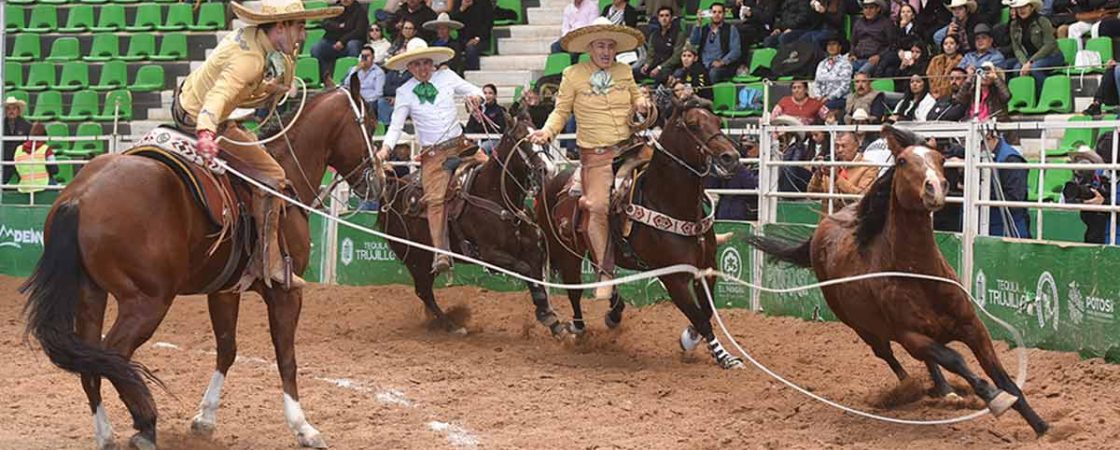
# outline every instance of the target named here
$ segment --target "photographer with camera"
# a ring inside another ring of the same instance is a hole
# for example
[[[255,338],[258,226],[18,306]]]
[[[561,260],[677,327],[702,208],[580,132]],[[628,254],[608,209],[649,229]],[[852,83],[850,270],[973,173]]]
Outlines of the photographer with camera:
[[[878,177],[879,168],[872,166],[840,167],[836,168],[836,178],[832,179],[832,167],[816,166],[813,170],[813,174],[808,186],[808,192],[825,193],[830,191],[830,186],[834,184],[833,192],[841,194],[862,194],[866,192]],[[853,132],[842,132],[837,134],[835,145],[835,157],[837,161],[852,162],[864,162],[863,154],[860,150],[858,139]],[[827,150],[817,155],[815,161],[831,161],[831,155]],[[843,207],[853,201],[842,200],[835,203],[837,207]],[[830,200],[822,202],[826,209]]]
[[[1100,205],[1107,204],[1111,198],[1114,205],[1120,204],[1120,199],[1111,194],[1111,180],[1107,171],[1087,169],[1075,171],[1074,179],[1066,183],[1062,191],[1065,202],[1092,205]],[[1120,235],[1110,233],[1111,223],[1111,214],[1103,212],[1081,211],[1080,215],[1081,219],[1086,226],[1084,241],[1088,243],[1105,244],[1109,243],[1109,235],[1114,234],[1111,244],[1120,243]],[[1070,162],[1076,164],[1104,164],[1104,160],[1095,152],[1086,150],[1072,153],[1070,157]]]

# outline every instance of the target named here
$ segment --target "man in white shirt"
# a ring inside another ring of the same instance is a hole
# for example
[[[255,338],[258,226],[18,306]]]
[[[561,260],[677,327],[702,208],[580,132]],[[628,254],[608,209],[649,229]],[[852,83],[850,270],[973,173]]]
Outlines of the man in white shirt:
[[[444,200],[452,168],[445,164],[450,156],[455,158],[475,145],[463,136],[463,129],[458,119],[454,96],[465,96],[468,110],[477,111],[482,103],[483,91],[447,69],[435,70],[438,66],[454,57],[454,50],[444,47],[430,47],[422,40],[409,41],[406,51],[386,61],[387,70],[401,70],[406,68],[414,77],[397,89],[392,118],[381,148],[377,155],[380,161],[386,161],[391,150],[398,142],[406,119],[412,118],[416,138],[420,145],[421,178],[433,247],[448,250],[448,241]],[[433,259],[433,273],[445,272],[450,268],[450,257],[437,253]],[[475,151],[472,156],[479,162],[485,162],[487,158],[484,152]]]

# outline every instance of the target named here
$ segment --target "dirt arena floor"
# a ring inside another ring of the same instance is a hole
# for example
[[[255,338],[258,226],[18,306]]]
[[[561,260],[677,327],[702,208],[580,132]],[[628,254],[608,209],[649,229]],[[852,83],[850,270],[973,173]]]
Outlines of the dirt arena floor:
[[[298,338],[301,402],[310,421],[334,448],[420,449],[459,448],[575,449],[750,448],[920,448],[924,450],[968,447],[1114,449],[1120,441],[1120,366],[1060,353],[1031,350],[1027,397],[1054,429],[1040,440],[1013,410],[998,420],[990,416],[962,424],[930,427],[891,425],[845,414],[794,392],[753,368],[729,372],[717,368],[705,352],[682,356],[676,340],[686,321],[670,304],[628,310],[621,329],[609,332],[602,324],[603,303],[586,302],[592,332],[579,342],[558,342],[533,320],[528,294],[495,293],[473,288],[443,289],[437,293],[444,306],[469,310],[467,337],[428,330],[420,304],[406,286],[372,288],[315,286],[308,288]],[[238,359],[225,384],[216,432],[211,440],[192,437],[187,431],[214,367],[214,344],[203,298],[180,297],[153,339],[136,356],[170,387],[171,394],[155,392],[161,415],[159,436],[162,449],[283,449],[297,446],[283,419],[281,393],[263,303],[253,294],[242,301]],[[946,418],[979,406],[974,396],[960,402],[930,399],[913,390],[915,400],[888,408],[884,402],[902,392],[888,369],[845,326],[762,316],[743,311],[724,312],[737,338],[765,364],[815,392],[860,409],[907,418]],[[92,424],[78,378],[54,368],[40,351],[23,343],[22,296],[15,291],[21,279],[0,277],[0,359],[4,360],[0,381],[0,449],[92,449]],[[132,434],[127,414],[109,385],[104,396],[120,443]],[[909,370],[929,385],[921,365],[902,357]],[[565,298],[553,297],[553,305],[567,317],[571,313]],[[999,344],[1005,366],[1015,367],[1014,355]]]

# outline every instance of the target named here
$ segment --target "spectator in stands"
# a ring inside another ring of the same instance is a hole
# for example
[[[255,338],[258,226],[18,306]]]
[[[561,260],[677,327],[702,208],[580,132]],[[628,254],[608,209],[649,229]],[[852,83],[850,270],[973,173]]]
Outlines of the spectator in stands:
[[[656,22],[659,26],[650,30],[646,40],[646,62],[634,72],[635,79],[639,81],[646,78],[652,78],[660,84],[664,83],[672,73],[675,67],[680,64],[680,53],[687,40],[685,33],[672,26],[674,20],[672,7],[666,6],[658,9]]]
[[[854,71],[871,74],[880,62],[883,53],[889,50],[896,43],[897,31],[895,25],[882,12],[885,8],[885,0],[862,0],[862,17],[856,20],[852,28],[852,51],[849,56]]]
[[[836,31],[832,31],[823,38],[827,55],[818,65],[816,70],[813,88],[817,97],[823,101],[828,110],[843,110],[846,103],[846,98],[850,91],[852,76],[852,68],[851,63],[845,55],[847,51],[847,44],[843,37]]]
[[[1011,44],[1015,57],[1007,59],[1002,67],[1011,71],[1018,71],[1020,76],[1031,76],[1035,78],[1036,93],[1040,92],[1046,76],[1050,74],[1050,68],[1064,66],[1064,58],[1057,45],[1053,27],[1048,18],[1040,16],[1037,11],[1041,8],[1041,0],[1012,0],[1011,6],[1016,18],[1011,21],[1010,28]]]
[[[937,102],[929,92],[929,85],[925,78],[915,74],[910,77],[909,82],[909,86],[903,99],[897,104],[890,117],[891,122],[908,121],[925,121],[928,114]]]
[[[523,93],[521,98],[511,109],[517,114],[521,114],[523,111],[529,114],[534,128],[539,129],[543,128],[553,108],[551,103],[542,102],[537,92],[532,89],[526,89]]]
[[[849,12],[858,12],[858,2],[851,2],[848,0],[819,0],[817,1],[810,1],[810,5],[814,12],[821,14],[822,18],[821,28],[822,32],[835,31],[846,32],[845,21],[849,16]],[[824,33],[815,35],[812,39],[818,39],[824,36]]]
[[[348,86],[350,81],[351,77],[357,76],[359,80],[361,88],[361,95],[363,99],[367,104],[367,110],[372,111],[377,111],[377,105],[378,101],[381,97],[385,82],[385,75],[381,68],[374,63],[375,57],[375,50],[371,45],[367,44],[362,50],[359,59],[359,63],[351,69],[343,80],[343,86]]]
[[[20,193],[33,193],[45,190],[45,186],[57,184],[55,178],[58,174],[58,166],[50,163],[55,162],[55,154],[45,140],[46,132],[45,126],[41,123],[35,123],[31,127],[27,136],[27,140],[16,148],[13,161],[22,164],[15,166],[15,172],[19,175],[20,180],[18,189]]]
[[[808,186],[808,192],[821,193],[832,192],[842,194],[862,195],[866,192],[878,177],[879,168],[872,166],[837,167],[835,182],[832,178],[833,169],[829,167],[816,166]],[[859,150],[859,143],[855,134],[850,132],[842,132],[837,135],[835,151],[836,161],[847,162],[864,162],[863,154]],[[841,207],[854,202],[848,200],[841,200],[833,203]],[[830,159],[828,153],[824,155],[818,155],[816,159],[822,161]],[[822,202],[826,210],[831,199]]]
[[[976,0],[978,7],[975,14],[980,22],[988,24],[994,28],[1001,23],[1001,17],[1003,9],[1007,3],[1007,0]]]
[[[892,8],[892,20],[897,26],[899,42],[919,42],[924,45],[930,40],[926,37],[926,33],[917,22],[916,6],[909,3],[900,3],[896,0],[892,0],[890,4]]]
[[[863,133],[863,139],[860,139],[862,150],[862,160],[866,162],[872,162],[880,165],[876,170],[880,175],[886,172],[890,165],[894,163],[894,156],[890,149],[888,144],[881,134],[876,132]]]
[[[1066,183],[1063,189],[1063,197],[1066,203],[1097,205],[1104,205],[1112,197],[1113,205],[1120,204],[1120,197],[1111,195],[1111,184],[1110,171],[1088,169],[1075,171],[1074,179]],[[1108,242],[1110,238],[1111,220],[1111,214],[1103,212],[1080,211],[1080,218],[1086,226],[1086,230],[1084,234],[1084,242],[1100,244],[1120,244],[1120,233],[1111,236],[1112,242]],[[1079,151],[1070,154],[1070,162],[1075,164],[1079,163],[1090,164],[1105,164],[1104,159],[1094,151]]]
[[[451,16],[465,25],[459,32],[459,38],[463,45],[463,57],[465,70],[479,70],[481,54],[490,44],[493,25],[494,7],[490,0],[461,0],[458,10]]]
[[[924,76],[927,71],[929,60],[924,43],[914,38],[904,38],[896,51],[887,51],[882,54],[882,59],[873,73],[876,78],[903,78],[895,80],[896,90],[904,92],[908,89],[907,85],[908,80],[903,77],[909,77],[913,75]]]
[[[807,142],[805,132],[798,131],[796,132],[785,132],[777,135],[778,144],[781,154],[782,161],[811,161],[815,156],[813,149]],[[778,187],[780,192],[807,192],[808,184],[812,177],[812,171],[803,166],[780,166],[779,171],[779,183]],[[781,126],[801,126],[801,120],[790,116],[778,116],[771,119],[771,124]]]
[[[687,43],[683,47],[681,53],[681,68],[677,69],[673,75],[673,79],[678,80],[690,86],[701,97],[709,100],[713,99],[711,89],[708,88],[711,84],[708,73],[699,61],[699,57],[698,53],[691,44]]]
[[[948,7],[953,14],[949,24],[935,32],[933,44],[939,46],[946,36],[951,35],[957,37],[959,53],[966,53],[975,48],[975,30],[982,22],[976,14],[977,4],[974,0],[952,0]],[[990,34],[990,24],[988,29]]]
[[[465,133],[478,134],[503,134],[506,127],[505,117],[507,116],[507,111],[497,103],[497,87],[491,83],[483,86],[484,101],[481,108],[485,120],[480,120],[477,114],[472,114],[465,129]],[[501,138],[481,139],[478,144],[489,156]]]
[[[1002,72],[991,63],[986,63],[981,70],[981,76],[980,102],[978,106],[973,103],[975,95],[975,76],[969,76],[957,94],[957,103],[963,106],[966,119],[976,118],[981,121],[985,121],[992,117],[1001,122],[1009,120],[1008,103],[1010,99],[1010,92],[1002,76]]]
[[[463,65],[462,56],[464,53],[461,41],[451,37],[451,31],[463,28],[463,23],[451,19],[448,13],[444,12],[439,14],[436,19],[423,24],[424,29],[430,31],[435,31],[436,35],[435,39],[430,41],[430,46],[451,48],[455,53],[455,57],[449,60],[444,66],[448,67],[453,71],[462,76],[463,72]]]
[[[381,65],[388,58],[390,49],[393,44],[384,37],[380,24],[375,23],[370,25],[368,35],[367,46],[370,46],[374,51],[374,64]]]
[[[757,220],[758,210],[758,195],[719,195],[716,207],[715,216],[717,220]],[[730,178],[725,179],[718,177],[706,177],[705,187],[709,189],[758,189],[758,169],[752,165],[743,164],[739,166]],[[758,140],[757,135],[745,135],[741,142],[740,157],[758,157]]]
[[[454,0],[426,0],[426,2],[433,11],[438,14],[443,13],[449,13],[454,10]]]
[[[1120,67],[1115,60],[1111,60],[1106,63],[1105,73],[1101,77],[1100,84],[1094,96],[1092,103],[1084,110],[1083,114],[1094,116],[1098,116],[1102,114],[1102,105],[1115,106],[1120,105],[1120,85],[1117,81],[1120,77]]]
[[[339,4],[344,7],[343,14],[322,21],[322,26],[325,32],[324,37],[311,48],[311,54],[319,60],[322,80],[329,85],[333,85],[332,75],[335,61],[341,57],[358,57],[365,42],[362,33],[369,28],[368,13],[365,5],[353,0],[340,0]]]
[[[613,24],[622,25],[637,28],[639,12],[626,0],[613,0],[610,4],[603,7],[600,15],[609,19]]]
[[[5,115],[3,125],[3,136],[7,137],[22,136],[28,136],[31,130],[31,124],[23,117],[26,107],[26,102],[15,97],[10,96],[5,99],[4,104]],[[21,144],[17,141],[3,141],[3,157],[1,161],[6,162],[10,162],[14,160],[16,149]],[[15,171],[14,167],[9,165],[3,165],[2,174],[3,181],[0,184],[8,184]]]
[[[920,4],[918,7],[915,22],[918,28],[922,34],[923,40],[935,48],[941,45],[934,38],[935,33],[951,23],[953,15],[948,7],[941,7],[948,3],[941,0],[919,0]]]
[[[405,51],[410,41],[414,39],[423,39],[417,36],[419,26],[410,19],[403,19],[400,23],[399,33],[397,37],[394,41],[388,52],[388,57],[395,56]]]
[[[853,114],[857,109],[861,109],[867,112],[869,119],[872,123],[877,123],[885,116],[888,110],[882,92],[872,89],[869,75],[863,72],[857,72],[853,78],[855,87],[855,91],[848,95],[845,106],[845,122],[850,123],[853,118]]]
[[[737,0],[738,4],[737,10],[740,21],[737,28],[743,44],[741,48],[750,48],[755,44],[763,42],[770,34],[776,14],[780,9],[778,0]]]
[[[978,24],[974,30],[974,38],[975,50],[965,54],[958,66],[965,69],[970,76],[980,67],[985,63],[989,62],[998,67],[1004,62],[1004,56],[998,50],[992,47],[994,41],[991,34],[991,27],[985,24]]]
[[[965,113],[964,106],[957,102],[957,94],[963,86],[967,78],[967,74],[965,70],[958,67],[954,67],[949,74],[949,82],[947,94],[937,97],[937,101],[933,108],[926,116],[926,121],[959,121],[964,118]]]
[[[711,16],[709,26],[703,26],[703,18],[697,17],[697,26],[693,28],[690,41],[697,50],[704,66],[708,70],[709,80],[713,83],[718,83],[732,78],[735,74],[741,54],[741,43],[737,29],[725,21],[725,9],[722,3],[717,2],[710,5]]]
[[[1004,236],[1020,238],[1031,238],[1029,214],[1025,208],[1014,208],[990,207],[989,236]],[[1023,202],[1027,201],[1028,169],[993,169],[998,182],[991,182],[991,200],[997,200],[1015,202]],[[1025,159],[1019,151],[1013,147],[995,131],[986,132],[984,143],[997,163],[1026,163]]]
[[[764,41],[763,46],[775,48],[781,45],[800,40],[804,37],[818,43],[824,34],[820,28],[824,17],[814,10],[809,0],[790,0],[780,2],[780,12],[777,17],[770,35]]]
[[[1068,37],[1074,39],[1077,45],[1077,50],[1083,49],[1082,38],[1088,33],[1092,39],[1101,36],[1100,29],[1102,20],[1109,16],[1106,10],[1115,10],[1120,7],[1120,2],[1113,0],[1067,0],[1062,3],[1069,4],[1073,19],[1071,23],[1061,22],[1052,15],[1048,15],[1044,12],[1039,12],[1048,18],[1057,29],[1057,37],[1062,38]]]
[[[664,7],[670,7],[672,12],[676,15],[678,6],[677,1],[671,0],[645,0],[643,3],[644,5],[646,17],[656,17],[656,14]],[[651,20],[649,24],[652,27],[656,26],[656,21]]]
[[[561,25],[561,33],[559,37],[562,39],[567,33],[580,28],[591,25],[594,20],[599,17],[598,3],[594,0],[572,0],[572,3],[567,5],[563,11],[563,15]],[[551,49],[551,53],[560,53],[564,52],[559,39],[552,44]],[[578,58],[577,54],[572,54],[572,63],[574,64]]]
[[[385,80],[382,91],[382,96],[378,101],[378,117],[379,121],[386,125],[390,123],[391,118],[395,102],[396,90],[407,81],[413,77],[408,70],[393,70],[385,69]],[[422,42],[418,37],[411,40]],[[418,44],[413,44],[414,47]]]
[[[809,96],[809,89],[807,81],[799,80],[792,82],[791,86],[792,94],[784,97],[778,101],[772,112],[772,116],[788,115],[799,119],[803,124],[808,125],[823,120],[828,110],[820,100]]]
[[[403,8],[397,11],[397,21],[395,27],[399,33],[403,33],[405,21],[411,22],[414,27],[418,27],[420,25],[436,19],[437,13],[422,0],[407,0]],[[435,37],[434,32],[422,31],[418,28],[414,30],[422,39],[429,42]]]
[[[951,70],[958,67],[963,55],[958,52],[957,37],[953,36],[947,36],[942,42],[941,46],[943,51],[942,53],[932,58],[928,66],[926,74],[929,80],[931,93],[939,99],[951,94],[950,83],[949,77]]]

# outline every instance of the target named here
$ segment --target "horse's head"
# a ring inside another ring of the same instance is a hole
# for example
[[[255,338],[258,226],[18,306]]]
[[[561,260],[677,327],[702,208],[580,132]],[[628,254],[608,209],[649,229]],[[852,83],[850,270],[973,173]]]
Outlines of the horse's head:
[[[893,190],[900,206],[910,209],[922,209],[935,212],[945,205],[948,183],[944,174],[944,157],[936,150],[929,148],[923,139],[912,132],[885,125],[881,132],[895,158],[893,181]]]
[[[667,144],[658,147],[698,176],[703,176],[713,170],[717,176],[724,178],[731,177],[740,166],[739,154],[736,144],[721,131],[721,120],[710,110],[711,102],[697,97],[693,97],[682,102],[674,100],[672,116],[668,119],[659,140]]]
[[[384,173],[380,170],[371,139],[376,123],[375,113],[368,110],[360,94],[360,82],[355,75],[346,88],[331,93],[332,111],[342,116],[335,119],[339,125],[337,135],[327,142],[334,143],[328,154],[327,164],[335,169],[349,185],[352,192],[364,200],[370,200],[380,197],[384,182]]]
[[[510,175],[516,178],[523,178],[530,173],[541,174],[546,174],[552,170],[551,162],[540,152],[534,149],[534,145],[528,140],[532,124],[531,119],[526,111],[522,110],[515,116],[505,115],[506,129],[499,143],[494,150],[494,157],[509,171]]]

